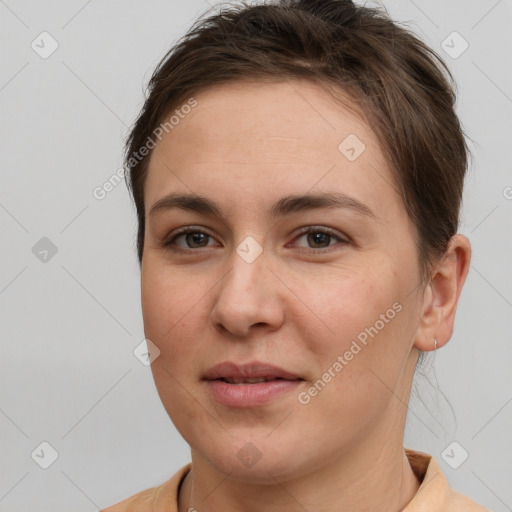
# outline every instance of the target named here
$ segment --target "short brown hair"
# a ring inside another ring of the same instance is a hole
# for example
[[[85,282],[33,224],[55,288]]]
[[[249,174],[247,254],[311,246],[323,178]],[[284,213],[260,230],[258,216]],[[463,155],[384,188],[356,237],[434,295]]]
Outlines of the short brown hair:
[[[455,112],[455,87],[452,76],[441,58],[408,30],[394,22],[381,10],[359,6],[348,0],[275,0],[257,5],[240,1],[213,14],[206,12],[161,60],[149,82],[147,99],[126,141],[125,163],[129,188],[137,209],[138,225],[137,247],[140,264],[143,256],[145,214],[143,192],[151,151],[144,157],[134,158],[170,112],[191,96],[214,85],[239,80],[277,80],[308,79],[348,94],[378,136],[408,213],[416,228],[416,241],[422,277],[427,278],[435,260],[444,254],[451,236],[457,232],[468,153],[464,135]]]

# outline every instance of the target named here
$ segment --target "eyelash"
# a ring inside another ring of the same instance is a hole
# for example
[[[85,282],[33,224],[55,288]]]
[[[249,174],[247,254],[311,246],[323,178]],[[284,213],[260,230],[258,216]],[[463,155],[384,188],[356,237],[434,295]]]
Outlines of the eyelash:
[[[190,233],[198,233],[203,234],[211,238],[214,238],[207,233],[199,229],[192,227],[186,227],[179,230],[171,237],[163,243],[163,247],[167,250],[174,252],[181,252],[185,253],[198,250],[199,249],[205,249],[208,247],[198,248],[190,248],[186,249],[174,246],[175,240],[180,236]],[[326,227],[318,228],[314,226],[306,227],[298,233],[294,239],[298,238],[306,234],[315,233],[321,233],[338,239],[339,243],[345,245],[349,243],[349,241],[339,236],[333,229]],[[308,249],[316,254],[320,254],[330,252],[335,245],[320,249],[310,248]]]

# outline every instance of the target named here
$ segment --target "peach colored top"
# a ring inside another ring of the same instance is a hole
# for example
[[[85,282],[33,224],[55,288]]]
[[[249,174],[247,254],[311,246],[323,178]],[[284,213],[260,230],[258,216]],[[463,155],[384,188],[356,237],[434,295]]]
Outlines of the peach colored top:
[[[408,449],[405,449],[411,467],[422,483],[413,499],[409,503],[402,512],[490,512],[466,496],[461,494],[449,487],[447,480],[439,468],[436,459],[428,454]],[[178,495],[179,487],[184,478],[191,468],[191,462],[181,469],[171,478],[162,485],[142,491],[116,504],[99,512],[178,512]]]

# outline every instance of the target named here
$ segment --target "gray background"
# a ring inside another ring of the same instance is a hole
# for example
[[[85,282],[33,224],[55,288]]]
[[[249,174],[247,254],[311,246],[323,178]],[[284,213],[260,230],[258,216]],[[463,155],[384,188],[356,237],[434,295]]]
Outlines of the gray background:
[[[0,72],[1,160],[0,217],[0,332],[2,350],[0,364],[0,511],[62,511],[91,512],[161,483],[189,460],[189,451],[165,413],[154,386],[151,373],[132,353],[144,338],[140,311],[139,272],[134,249],[136,218],[123,182],[98,201],[91,193],[121,167],[122,140],[143,103],[142,89],[158,60],[208,4],[206,0],[170,1],[73,0],[48,2],[0,0],[1,68]],[[508,0],[462,1],[385,1],[392,18],[405,21],[448,61],[459,85],[458,111],[470,139],[474,158],[467,178],[460,231],[470,238],[475,253],[457,313],[455,333],[450,343],[435,354],[432,371],[417,379],[418,396],[411,398],[405,446],[434,454],[452,486],[495,512],[512,510],[512,442],[511,330],[512,282],[510,274],[512,186],[510,167],[512,82],[510,61],[512,1]],[[45,30],[59,43],[56,51],[45,60],[31,48],[32,40],[48,51],[51,42],[37,37]],[[40,467],[52,454],[40,442],[47,441],[59,454],[48,470]],[[38,242],[45,236],[58,248],[44,257],[47,241]],[[470,46],[455,59],[465,43],[453,33],[458,32]],[[464,457],[464,449],[470,456],[456,469],[451,468]],[[451,45],[451,57],[440,44]]]

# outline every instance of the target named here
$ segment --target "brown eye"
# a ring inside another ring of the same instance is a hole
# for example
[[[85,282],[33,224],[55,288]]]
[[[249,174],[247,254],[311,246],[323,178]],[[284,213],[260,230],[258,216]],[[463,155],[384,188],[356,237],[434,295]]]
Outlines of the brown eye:
[[[212,238],[210,235],[202,231],[192,228],[184,228],[165,241],[163,245],[167,248],[172,250],[175,247],[185,250],[190,249],[198,249],[208,247],[208,243]],[[180,238],[184,240],[185,245],[176,243]]]
[[[331,235],[323,232],[311,232],[307,233],[307,242],[312,245],[316,248],[321,247],[321,248],[326,247],[330,245],[329,241],[333,238]]]
[[[343,238],[333,230],[329,228],[323,228],[309,227],[301,232],[294,240],[298,240],[304,236],[307,244],[307,248],[314,249],[324,249],[336,245],[331,243],[334,239],[338,243],[345,244],[349,241]],[[303,245],[299,245],[299,247],[304,247]],[[313,251],[316,252],[323,252],[321,251]]]

